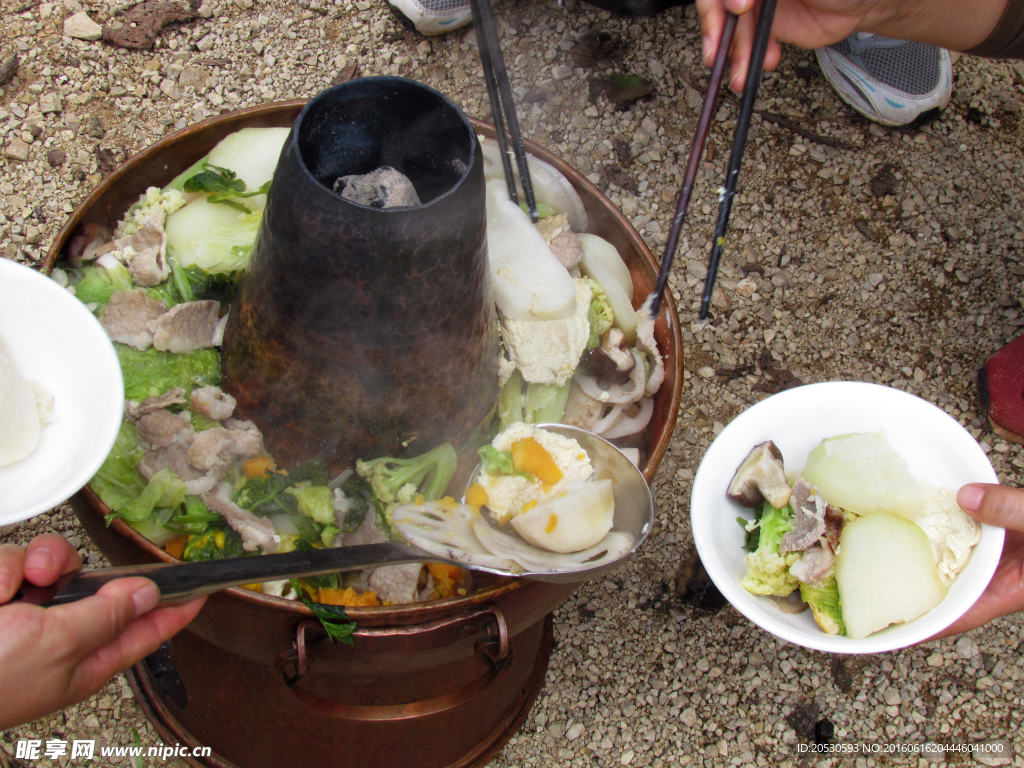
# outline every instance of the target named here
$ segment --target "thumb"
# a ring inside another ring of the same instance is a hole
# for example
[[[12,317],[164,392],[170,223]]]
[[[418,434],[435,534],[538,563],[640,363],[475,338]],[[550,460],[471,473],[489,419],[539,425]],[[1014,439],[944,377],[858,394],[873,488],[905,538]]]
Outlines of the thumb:
[[[116,639],[134,619],[146,613],[156,606],[159,599],[159,590],[151,580],[137,577],[115,580],[103,586],[95,595],[70,604],[47,609],[47,617],[60,625],[71,642],[67,650],[68,654],[79,659],[90,654]]]
[[[963,510],[981,522],[1013,531],[1024,532],[1024,490],[995,484],[972,483],[961,487],[957,494],[957,502]]]
[[[750,11],[753,9],[755,0],[725,0],[724,5],[728,11],[736,15],[741,15]]]

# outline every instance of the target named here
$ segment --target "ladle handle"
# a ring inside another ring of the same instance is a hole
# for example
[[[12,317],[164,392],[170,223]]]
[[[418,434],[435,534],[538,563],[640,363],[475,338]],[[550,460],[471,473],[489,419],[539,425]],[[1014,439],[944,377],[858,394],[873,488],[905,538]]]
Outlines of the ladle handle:
[[[296,577],[320,575],[361,569],[367,567],[439,560],[419,548],[398,544],[384,543],[267,555],[188,563],[161,563],[77,571],[67,574],[50,586],[40,587],[24,581],[12,601],[52,606],[73,602],[95,594],[102,586],[117,578],[140,576],[152,580],[161,591],[160,603],[180,603],[233,586]]]

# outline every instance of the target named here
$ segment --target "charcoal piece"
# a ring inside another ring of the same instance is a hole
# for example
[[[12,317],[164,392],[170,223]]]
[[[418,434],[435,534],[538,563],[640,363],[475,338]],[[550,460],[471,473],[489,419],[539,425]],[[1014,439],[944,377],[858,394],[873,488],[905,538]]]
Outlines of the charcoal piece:
[[[305,107],[286,142],[268,196],[264,217],[249,269],[239,287],[224,335],[224,389],[236,397],[238,416],[256,422],[281,467],[320,455],[336,470],[382,455],[415,456],[445,441],[458,446],[490,415],[497,398],[498,332],[486,258],[486,216],[482,159],[473,127],[451,102],[427,86],[400,78],[378,77],[352,80],[323,92]],[[347,201],[331,189],[339,177],[369,173],[385,165],[408,176],[422,201],[420,206],[377,209]]]
[[[407,176],[390,167],[381,167],[369,173],[339,177],[334,184],[333,190],[340,194],[342,198],[361,205],[383,209],[395,207],[420,205],[420,200],[415,188]]]

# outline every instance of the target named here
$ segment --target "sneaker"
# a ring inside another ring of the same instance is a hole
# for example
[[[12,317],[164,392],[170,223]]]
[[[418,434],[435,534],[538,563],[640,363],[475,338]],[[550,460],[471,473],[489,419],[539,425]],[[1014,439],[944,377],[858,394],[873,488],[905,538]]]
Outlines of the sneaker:
[[[867,33],[856,33],[829,47],[814,50],[822,73],[843,100],[858,112],[871,120],[884,125],[895,126],[910,124],[924,112],[945,108],[951,93],[951,63],[948,51],[927,44],[894,40]]]
[[[436,36],[463,27],[472,21],[471,7],[468,0],[386,0],[388,6],[404,27],[417,31],[426,36]]]

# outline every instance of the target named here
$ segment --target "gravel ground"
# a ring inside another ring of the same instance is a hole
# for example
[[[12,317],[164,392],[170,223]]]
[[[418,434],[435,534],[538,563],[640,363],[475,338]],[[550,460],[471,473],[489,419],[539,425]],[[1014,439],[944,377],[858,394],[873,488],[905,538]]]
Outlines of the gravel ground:
[[[609,579],[586,585],[556,613],[556,646],[544,690],[525,727],[494,760],[494,766],[851,764],[856,766],[930,764],[918,756],[852,755],[820,761],[799,752],[815,722],[824,717],[834,725],[836,744],[913,745],[1002,739],[1022,751],[1021,617],[1006,617],[968,635],[884,655],[840,658],[796,648],[757,629],[729,607],[708,610],[687,599],[687,569],[693,553],[687,502],[695,469],[712,438],[740,411],[786,383],[843,379],[881,382],[920,395],[946,410],[980,440],[1004,483],[1021,484],[1024,450],[992,435],[975,402],[974,375],[987,356],[1020,333],[1024,295],[1021,124],[1024,67],[961,57],[954,62],[954,98],[940,118],[920,126],[889,131],[864,121],[841,104],[806,53],[791,48],[763,84],[710,326],[694,323],[735,113],[727,102],[713,124],[714,159],[704,166],[672,283],[685,338],[685,387],[678,428],[655,482],[658,523],[640,557]],[[5,1],[0,12],[0,65],[15,53],[18,74],[0,88],[0,255],[37,264],[65,217],[115,163],[164,134],[226,109],[309,95],[353,74],[406,74],[439,88],[470,114],[488,115],[472,30],[427,40],[401,28],[379,2],[205,0],[197,20],[167,28],[151,50],[132,51],[63,36],[65,18],[82,10],[102,24],[127,3]],[[655,252],[661,252],[705,80],[694,10],[675,9],[654,20],[619,20],[582,3],[500,2],[504,44],[526,134],[583,170],[624,210]],[[92,699],[44,720],[0,733],[0,749],[12,754],[17,738],[89,738],[120,745],[157,740],[121,676]],[[21,541],[47,530],[68,535],[91,564],[103,562],[65,506],[0,534],[0,541]],[[654,87],[647,99],[615,107],[598,83],[612,73],[643,75]],[[605,45],[596,62],[580,55],[587,40]],[[952,765],[973,762],[963,753],[949,755]]]

